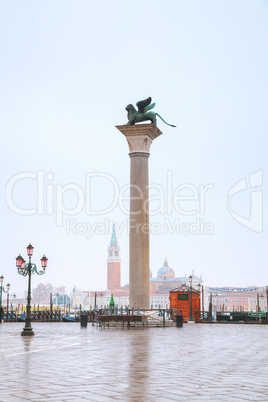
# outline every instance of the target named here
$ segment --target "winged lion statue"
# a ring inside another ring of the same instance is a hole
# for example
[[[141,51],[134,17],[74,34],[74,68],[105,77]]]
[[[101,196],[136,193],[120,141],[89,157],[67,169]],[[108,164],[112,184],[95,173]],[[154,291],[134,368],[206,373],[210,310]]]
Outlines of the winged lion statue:
[[[147,99],[143,100],[137,102],[136,105],[139,109],[137,111],[134,106],[130,104],[126,106],[128,121],[125,125],[133,125],[140,122],[147,121],[151,121],[151,123],[156,125],[156,116],[157,116],[166,124],[172,127],[177,127],[174,125],[172,125],[166,122],[158,113],[151,111],[149,111],[155,107],[155,103],[151,103],[153,98],[149,97]]]

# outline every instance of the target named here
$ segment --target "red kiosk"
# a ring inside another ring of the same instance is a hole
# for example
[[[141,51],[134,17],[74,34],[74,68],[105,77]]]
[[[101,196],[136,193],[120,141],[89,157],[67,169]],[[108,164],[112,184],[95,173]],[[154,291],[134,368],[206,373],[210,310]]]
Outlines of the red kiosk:
[[[174,289],[170,291],[170,309],[174,311],[177,314],[183,315],[183,321],[186,322],[191,321],[195,321],[196,317],[196,312],[200,312],[200,290],[195,289],[191,286],[183,285],[181,287]]]

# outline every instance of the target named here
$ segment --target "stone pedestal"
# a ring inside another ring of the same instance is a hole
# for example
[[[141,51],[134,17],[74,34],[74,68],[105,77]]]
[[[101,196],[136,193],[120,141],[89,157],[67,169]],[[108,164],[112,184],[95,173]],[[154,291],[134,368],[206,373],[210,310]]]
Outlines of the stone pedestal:
[[[150,308],[149,273],[149,195],[148,161],[150,148],[153,140],[163,133],[153,124],[141,124],[143,125],[121,126],[116,126],[119,131],[126,137],[129,147],[130,165],[130,208],[129,231],[129,308]]]

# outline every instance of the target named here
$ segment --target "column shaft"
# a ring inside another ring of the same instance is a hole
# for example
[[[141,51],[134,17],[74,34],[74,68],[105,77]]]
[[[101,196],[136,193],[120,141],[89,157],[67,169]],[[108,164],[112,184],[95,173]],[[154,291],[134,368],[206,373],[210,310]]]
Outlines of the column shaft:
[[[131,163],[130,170],[130,209],[129,232],[129,284],[130,288],[129,299],[129,304],[130,308],[149,308],[150,301],[149,300],[149,235],[148,190],[148,162],[149,154],[138,152],[130,154],[130,159]]]
[[[150,147],[154,139],[162,134],[156,125],[152,124],[142,124],[140,125],[131,125],[117,126],[117,128],[126,138],[129,146],[130,166],[130,207],[129,232],[129,308],[150,308],[150,289],[149,266],[149,193],[148,162]]]

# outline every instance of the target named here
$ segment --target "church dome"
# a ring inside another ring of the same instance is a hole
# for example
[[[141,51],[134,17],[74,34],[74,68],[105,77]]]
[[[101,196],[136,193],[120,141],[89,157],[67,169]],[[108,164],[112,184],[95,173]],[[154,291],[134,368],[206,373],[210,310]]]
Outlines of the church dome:
[[[165,259],[163,266],[160,268],[159,269],[157,273],[157,277],[161,279],[168,280],[166,279],[174,278],[175,276],[174,270],[170,267],[169,267],[167,259]]]

